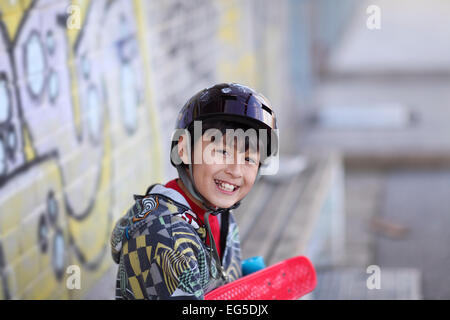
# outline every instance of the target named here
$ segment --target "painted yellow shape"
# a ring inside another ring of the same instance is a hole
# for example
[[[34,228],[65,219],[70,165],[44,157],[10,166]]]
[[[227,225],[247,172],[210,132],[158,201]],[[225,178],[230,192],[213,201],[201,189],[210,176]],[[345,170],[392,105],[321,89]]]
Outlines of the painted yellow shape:
[[[68,40],[69,45],[68,56],[68,68],[70,77],[71,91],[72,104],[73,108],[74,122],[77,134],[81,136],[82,124],[81,105],[79,97],[78,85],[75,50],[75,44],[82,33],[82,28],[66,28],[66,32]],[[72,0],[70,5],[77,6],[79,9],[80,26],[83,26],[85,20],[87,15],[90,3],[90,0]]]
[[[44,272],[40,274],[36,280],[32,283],[31,283],[29,288],[24,293],[20,295],[20,298],[25,299],[36,299],[40,300],[47,299],[59,288],[61,284],[55,279],[52,268],[47,268]],[[61,283],[65,283],[63,279]]]
[[[150,118],[152,142],[153,142],[152,154],[153,164],[153,181],[162,181],[164,177],[162,176],[163,171],[160,140],[161,141],[160,129],[158,125],[158,118],[152,103],[152,86],[150,73],[151,71],[151,66],[149,58],[150,54],[150,50],[148,46],[148,42],[146,36],[150,30],[144,13],[147,12],[146,5],[147,1],[143,0],[133,0],[134,8],[134,14],[136,18],[137,26],[137,34],[140,51],[140,57],[142,58],[143,64],[145,70],[144,75],[145,100],[148,107]]]
[[[239,9],[234,5],[226,9],[222,17],[222,22],[219,31],[218,35],[221,40],[228,44],[234,44],[238,43],[239,39],[239,30],[237,24],[241,16]]]
[[[0,234],[4,235],[17,228],[18,228],[21,222],[22,210],[31,210],[29,208],[24,207],[21,201],[21,197],[22,199],[24,195],[19,192],[13,195],[8,199],[0,204]]]
[[[30,133],[28,128],[25,124],[25,126],[23,126],[23,133],[24,144],[23,148],[26,161],[27,162],[29,162],[35,159],[36,155],[36,153],[32,143]]]
[[[222,81],[237,82],[248,85],[253,86],[257,83],[258,79],[257,75],[258,71],[256,67],[256,54],[251,51],[252,48],[248,45],[246,40],[242,32],[242,21],[246,21],[245,13],[241,8],[241,3],[236,1],[228,1],[222,0],[217,2],[221,8],[221,13],[219,26],[217,36],[222,45],[228,48],[226,54],[219,60],[217,68],[219,77]]]
[[[248,52],[242,56],[238,63],[236,67],[236,70],[240,70],[241,74],[242,72],[241,78],[245,78],[245,82],[246,82],[250,85],[255,83],[256,80],[255,73],[256,60],[254,55],[253,55],[249,52]]]
[[[29,252],[25,253],[22,257],[14,267],[16,278],[17,284],[20,289],[26,288],[32,281],[34,278],[35,280],[39,273],[39,261],[38,257],[40,253],[38,250],[38,247],[34,246]]]
[[[4,0],[0,2],[0,11],[2,14],[1,19],[5,25],[10,41],[14,40],[16,36],[25,13],[31,3],[31,0],[11,1]]]
[[[31,167],[29,171],[37,170],[41,173],[36,181],[32,186],[39,186],[32,191],[18,190],[17,197],[21,196],[22,201],[16,200],[10,205],[10,210],[20,210],[15,213],[23,218],[20,233],[15,234],[14,241],[21,249],[21,255],[18,259],[18,264],[14,266],[17,289],[17,293],[14,297],[29,299],[46,299],[52,296],[63,295],[61,288],[64,282],[57,280],[53,272],[51,256],[52,242],[54,232],[51,227],[48,234],[49,243],[46,252],[42,253],[37,245],[37,238],[40,212],[37,213],[35,205],[31,205],[32,201],[40,203],[45,202],[49,190],[53,190],[58,204],[58,219],[57,223],[63,232],[65,243],[65,248],[69,253],[68,237],[66,225],[66,214],[61,200],[62,188],[63,187],[60,170],[55,162],[51,160],[40,163],[38,167]],[[16,260],[9,257],[7,258],[8,264]],[[30,199],[28,199],[27,192],[35,195]],[[24,177],[16,177],[19,179]],[[44,206],[41,210],[45,210]]]
[[[80,25],[83,26],[85,20],[87,15],[90,3],[90,0],[72,0],[70,4],[70,5],[78,7],[79,9],[78,11],[80,15],[79,14],[80,21]],[[73,51],[74,47],[75,44],[82,31],[82,28],[78,29],[79,28],[66,28],[67,35],[69,43],[71,50],[69,51]]]
[[[218,72],[222,81],[229,82],[236,82],[244,84],[251,86],[255,86],[258,80],[256,70],[256,61],[255,56],[248,52],[248,53],[242,55],[236,62],[228,61],[222,61],[218,63]]]
[[[20,258],[22,253],[22,249],[19,242],[16,240],[19,238],[20,234],[20,228],[16,228],[7,234],[2,234],[0,240],[3,250],[3,257],[7,263],[12,263],[10,262],[18,261]]]
[[[20,0],[21,5],[23,9],[24,10],[28,10],[30,6],[33,2],[33,0]]]
[[[81,113],[81,105],[79,95],[78,85],[77,72],[76,64],[72,50],[69,50],[69,62],[68,66],[71,88],[71,97],[73,110],[74,120],[74,124],[77,135],[81,135],[82,130]]]
[[[69,219],[68,225],[72,235],[76,244],[82,251],[87,261],[95,259],[108,242],[112,227],[111,217],[112,204],[111,191],[110,187],[112,179],[112,146],[110,134],[110,125],[105,116],[103,135],[103,157],[100,164],[101,170],[99,174],[100,181],[94,198],[95,202],[91,211],[83,220]],[[102,108],[107,108],[104,104]]]

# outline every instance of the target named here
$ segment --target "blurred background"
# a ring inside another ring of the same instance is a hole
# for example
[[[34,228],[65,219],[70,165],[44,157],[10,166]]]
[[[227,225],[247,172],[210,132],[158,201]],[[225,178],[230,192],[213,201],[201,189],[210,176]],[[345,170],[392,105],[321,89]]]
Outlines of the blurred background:
[[[318,287],[306,299],[450,299],[450,277],[447,273],[450,257],[450,165],[450,2],[445,0],[213,0],[98,0],[92,1],[20,0],[0,0],[0,299],[113,299],[116,268],[110,256],[109,236],[115,222],[133,203],[133,194],[143,194],[148,185],[173,179],[176,174],[169,161],[169,142],[176,115],[186,100],[199,90],[220,82],[240,82],[264,94],[272,103],[278,117],[281,143],[279,174],[263,177],[237,212],[244,258],[262,254],[268,265],[295,255],[307,255],[318,270]],[[80,267],[81,285],[79,289],[67,285],[73,265]]]

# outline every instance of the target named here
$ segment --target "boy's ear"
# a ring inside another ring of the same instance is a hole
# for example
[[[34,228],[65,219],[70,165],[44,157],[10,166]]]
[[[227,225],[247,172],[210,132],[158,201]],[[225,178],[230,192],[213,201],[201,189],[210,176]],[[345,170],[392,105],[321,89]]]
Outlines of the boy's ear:
[[[181,135],[179,138],[178,143],[178,155],[182,161],[185,165],[188,165],[190,161],[189,160],[189,153],[187,142],[188,140],[185,135]]]

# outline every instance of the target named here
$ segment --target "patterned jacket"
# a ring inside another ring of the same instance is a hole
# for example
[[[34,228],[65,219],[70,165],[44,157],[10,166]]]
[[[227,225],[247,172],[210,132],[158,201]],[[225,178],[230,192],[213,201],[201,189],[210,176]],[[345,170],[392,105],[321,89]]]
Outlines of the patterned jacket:
[[[220,278],[215,264],[211,262],[210,248],[205,243],[207,232],[182,195],[175,190],[156,184],[145,196],[135,196],[135,203],[116,224],[111,236],[111,244],[113,260],[119,264],[116,285],[116,299],[203,299],[205,293],[224,284]],[[222,259],[222,265],[226,272],[229,282],[241,277],[241,262],[238,229],[231,211],[228,213],[221,213],[218,217],[221,222],[222,233],[228,231]]]

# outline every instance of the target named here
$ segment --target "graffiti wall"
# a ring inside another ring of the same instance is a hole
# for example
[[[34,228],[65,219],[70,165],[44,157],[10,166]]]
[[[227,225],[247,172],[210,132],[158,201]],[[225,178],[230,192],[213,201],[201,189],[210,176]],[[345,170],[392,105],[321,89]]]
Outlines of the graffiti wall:
[[[175,171],[169,163],[169,141],[175,118],[183,103],[195,92],[214,83],[228,81],[239,82],[255,87],[271,99],[277,110],[284,110],[280,117],[281,122],[289,118],[292,95],[289,78],[289,61],[286,56],[289,39],[289,1],[274,2],[267,0],[160,0],[156,1],[138,0],[0,0],[0,299],[80,299],[113,264],[110,254],[109,235],[115,222],[133,202],[133,194],[142,194],[148,185],[175,177]],[[81,287],[74,289],[66,285],[74,266],[79,267],[81,274]]]

